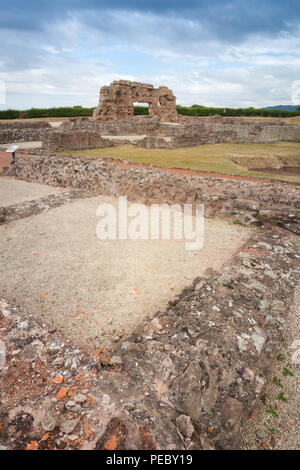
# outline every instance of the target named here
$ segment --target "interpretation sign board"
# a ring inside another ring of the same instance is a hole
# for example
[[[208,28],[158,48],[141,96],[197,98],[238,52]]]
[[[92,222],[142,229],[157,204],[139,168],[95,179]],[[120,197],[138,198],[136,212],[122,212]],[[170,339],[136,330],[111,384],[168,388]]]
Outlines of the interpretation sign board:
[[[15,145],[13,145],[9,147],[6,151],[8,153],[14,153],[18,148],[19,150],[19,146]]]

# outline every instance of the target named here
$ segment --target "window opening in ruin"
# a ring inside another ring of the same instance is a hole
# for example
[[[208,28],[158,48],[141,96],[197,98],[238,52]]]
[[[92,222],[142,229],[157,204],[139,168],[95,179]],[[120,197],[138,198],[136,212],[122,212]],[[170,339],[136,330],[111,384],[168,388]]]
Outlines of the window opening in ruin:
[[[145,103],[135,102],[133,103],[134,111],[134,115],[149,115],[149,103]]]

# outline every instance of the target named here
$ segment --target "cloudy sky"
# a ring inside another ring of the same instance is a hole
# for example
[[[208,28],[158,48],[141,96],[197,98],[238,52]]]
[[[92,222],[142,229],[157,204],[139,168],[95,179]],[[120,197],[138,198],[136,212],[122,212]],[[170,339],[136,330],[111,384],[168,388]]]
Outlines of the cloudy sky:
[[[300,0],[155,0],[151,1],[141,0],[0,0],[0,81],[6,85],[6,104],[0,105],[0,109],[83,105],[81,106],[97,106],[100,87],[114,80],[127,79],[169,86],[177,97],[178,104],[187,105],[195,104],[240,107],[291,104],[291,86],[294,81],[300,80]]]

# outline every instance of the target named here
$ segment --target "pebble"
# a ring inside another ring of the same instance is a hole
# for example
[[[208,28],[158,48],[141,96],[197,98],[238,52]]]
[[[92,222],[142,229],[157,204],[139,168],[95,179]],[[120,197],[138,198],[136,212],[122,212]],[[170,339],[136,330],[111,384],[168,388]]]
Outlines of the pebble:
[[[85,402],[87,398],[84,394],[80,393],[74,397],[74,401],[77,403],[83,403]]]
[[[62,366],[64,363],[64,359],[60,357],[59,357],[55,359],[52,364],[54,365],[52,366]]]
[[[63,422],[60,427],[62,432],[65,434],[69,434],[73,432],[74,431],[76,427],[79,422],[79,420],[77,419],[71,419],[73,420],[68,420]]]
[[[123,364],[122,360],[120,356],[113,356],[110,360],[110,365],[121,365]]]
[[[266,442],[266,443],[270,441],[271,437],[270,433],[265,430],[261,428],[256,431],[256,437],[257,437],[259,441]]]
[[[65,408],[70,411],[77,411],[81,408],[80,405],[76,404],[75,401],[71,400],[69,401],[65,404]]]
[[[194,427],[189,416],[184,415],[180,415],[176,420],[176,425],[178,429],[183,436],[187,438],[191,438],[194,432]]]
[[[42,427],[44,431],[49,432],[53,431],[56,426],[56,421],[54,417],[50,415],[45,415],[41,422]]]
[[[110,402],[110,396],[106,394],[104,394],[102,398],[102,403],[105,404],[109,404]]]
[[[116,337],[112,337],[112,342],[117,342],[122,338],[119,336],[114,336]]]

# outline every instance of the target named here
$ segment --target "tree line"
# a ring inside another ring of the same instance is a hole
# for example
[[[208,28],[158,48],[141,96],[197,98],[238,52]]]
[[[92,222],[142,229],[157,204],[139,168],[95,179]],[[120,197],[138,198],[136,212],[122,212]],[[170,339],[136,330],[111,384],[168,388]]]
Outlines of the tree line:
[[[279,118],[300,116],[300,108],[296,111],[291,111],[268,109],[257,109],[252,107],[248,108],[226,108],[206,107],[199,105],[194,105],[190,107],[185,107],[178,104],[177,109],[178,114],[190,116],[204,116],[223,115],[235,117],[242,116],[249,117],[253,116],[260,117],[272,117]],[[80,106],[75,106],[73,107],[41,108],[33,108],[26,110],[14,110],[12,109],[0,111],[0,119],[15,119],[38,118],[46,118],[75,117],[92,116],[93,112],[95,108],[88,108]],[[134,111],[134,115],[148,115],[148,107],[144,106],[135,106]]]

